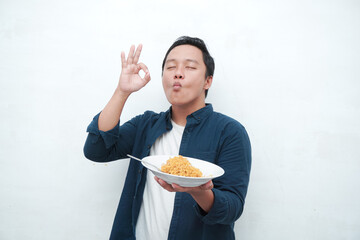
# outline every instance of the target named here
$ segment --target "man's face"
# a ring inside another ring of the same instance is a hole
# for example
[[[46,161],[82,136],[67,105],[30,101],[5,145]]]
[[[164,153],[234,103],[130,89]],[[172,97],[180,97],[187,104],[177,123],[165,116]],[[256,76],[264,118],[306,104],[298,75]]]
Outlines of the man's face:
[[[191,45],[181,45],[172,49],[168,55],[164,66],[162,82],[166,97],[173,106],[192,106],[196,107],[205,104],[205,90],[211,86],[212,76],[205,79],[206,67],[203,60],[203,56],[201,50]]]

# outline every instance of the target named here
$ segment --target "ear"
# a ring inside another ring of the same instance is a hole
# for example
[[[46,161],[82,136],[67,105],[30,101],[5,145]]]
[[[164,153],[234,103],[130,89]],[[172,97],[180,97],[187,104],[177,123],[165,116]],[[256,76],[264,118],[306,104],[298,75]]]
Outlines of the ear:
[[[208,76],[205,80],[204,89],[206,90],[210,88],[213,80],[213,76]]]

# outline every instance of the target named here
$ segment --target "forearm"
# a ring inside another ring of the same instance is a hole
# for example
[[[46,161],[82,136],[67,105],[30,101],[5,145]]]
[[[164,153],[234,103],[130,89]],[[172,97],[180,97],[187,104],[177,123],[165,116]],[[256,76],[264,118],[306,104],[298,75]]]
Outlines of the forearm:
[[[214,195],[212,191],[213,190],[207,190],[203,191],[190,194],[193,198],[201,208],[203,211],[208,212],[209,212],[213,205],[214,201]]]
[[[127,99],[128,98],[130,94],[128,93],[123,92],[117,88],[114,93],[110,100],[102,111],[99,117],[98,126],[99,130],[103,131],[107,131],[115,127],[115,126],[119,121],[121,114]]]
[[[87,158],[94,161],[99,162],[106,162],[118,159],[125,157],[127,153],[131,152],[132,147],[134,143],[134,138],[136,134],[137,129],[136,128],[138,117],[132,119],[122,124],[121,127],[117,122],[114,128],[108,131],[102,131],[98,129],[99,123],[99,119],[100,113],[93,117],[92,121],[87,128],[88,136],[85,143],[84,149],[84,153]]]

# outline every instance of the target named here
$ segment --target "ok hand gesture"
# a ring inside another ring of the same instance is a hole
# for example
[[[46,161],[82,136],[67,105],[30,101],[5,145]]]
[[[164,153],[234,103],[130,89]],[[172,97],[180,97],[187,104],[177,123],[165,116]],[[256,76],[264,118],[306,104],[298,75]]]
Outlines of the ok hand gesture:
[[[144,63],[138,63],[142,48],[142,46],[140,43],[135,52],[135,47],[133,44],[131,47],[127,59],[125,59],[125,54],[123,51],[121,54],[122,69],[119,80],[118,86],[119,90],[128,94],[132,93],[137,91],[146,85],[150,80],[150,74],[148,69]],[[139,73],[142,69],[145,73],[145,75],[142,79]]]

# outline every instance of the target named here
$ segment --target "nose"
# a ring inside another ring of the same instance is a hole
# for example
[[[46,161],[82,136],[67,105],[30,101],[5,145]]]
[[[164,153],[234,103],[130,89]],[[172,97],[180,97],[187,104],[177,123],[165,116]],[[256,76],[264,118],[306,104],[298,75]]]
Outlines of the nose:
[[[177,79],[183,79],[184,78],[184,74],[182,70],[179,68],[178,68],[175,73],[175,74],[174,78]]]
[[[181,74],[176,74],[175,77],[175,79],[183,79],[183,75]]]

